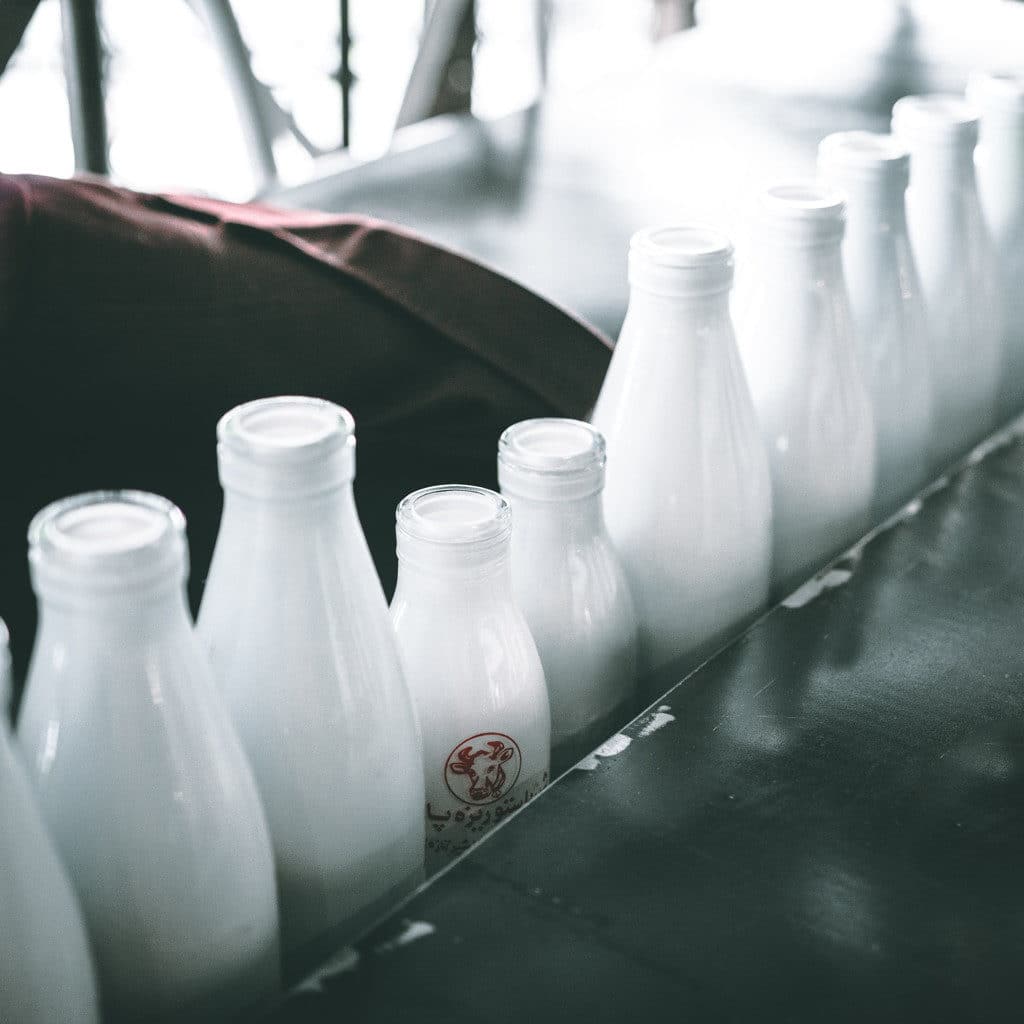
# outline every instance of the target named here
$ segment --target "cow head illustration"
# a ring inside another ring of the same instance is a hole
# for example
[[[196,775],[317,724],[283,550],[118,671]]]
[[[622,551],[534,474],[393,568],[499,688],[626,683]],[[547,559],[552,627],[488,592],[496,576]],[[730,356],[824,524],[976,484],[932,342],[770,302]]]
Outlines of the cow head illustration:
[[[514,773],[510,784],[514,785],[519,772],[518,750],[514,742],[507,737],[489,734],[463,742],[449,756],[446,766],[446,776],[462,776],[464,781],[461,786],[453,786],[454,779],[445,778],[452,792],[471,803],[488,803],[498,799],[510,788],[509,771]],[[513,758],[517,759],[515,765],[508,764]]]

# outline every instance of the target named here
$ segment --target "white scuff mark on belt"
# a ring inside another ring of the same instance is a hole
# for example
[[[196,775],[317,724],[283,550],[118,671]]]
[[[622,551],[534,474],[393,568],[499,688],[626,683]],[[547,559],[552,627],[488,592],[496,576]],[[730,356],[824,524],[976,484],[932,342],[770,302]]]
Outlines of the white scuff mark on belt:
[[[817,575],[798,588],[788,597],[782,601],[783,608],[792,609],[798,609],[805,606],[825,592],[839,587],[848,582],[853,576],[852,570],[845,568],[835,567]]]
[[[905,522],[917,515],[921,510],[923,503],[921,498],[915,498],[905,505],[899,512],[897,516],[899,522]]]
[[[939,477],[921,491],[920,495],[921,501],[925,500],[949,486],[950,480],[949,476],[944,475]]]
[[[325,992],[324,984],[342,974],[356,970],[359,966],[360,958],[359,952],[351,947],[346,947],[326,962],[312,975],[296,987],[294,991],[320,994]]]
[[[976,465],[998,450],[1020,441],[1024,427],[1024,419],[1019,419],[980,443],[969,453],[964,461],[969,466]]]
[[[397,949],[434,933],[437,929],[431,923],[419,921],[406,921],[404,930],[395,938],[375,947],[374,952],[378,954],[385,954],[393,952]]]
[[[624,751],[633,740],[624,734],[619,733],[614,735],[585,758],[578,763],[575,767],[580,770],[591,771],[599,767],[599,758],[607,758],[615,756]]]
[[[671,709],[669,705],[661,705],[644,723],[638,734],[638,738],[646,738],[667,725],[675,721],[675,716],[669,713]]]

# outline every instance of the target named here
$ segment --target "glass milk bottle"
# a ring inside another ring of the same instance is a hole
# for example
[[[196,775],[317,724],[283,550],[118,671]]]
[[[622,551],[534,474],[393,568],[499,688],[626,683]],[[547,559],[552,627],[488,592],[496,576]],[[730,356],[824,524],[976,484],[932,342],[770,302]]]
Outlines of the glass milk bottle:
[[[367,548],[354,501],[355,427],[349,412],[329,402],[300,396],[251,401],[227,413],[218,424],[218,464],[225,497],[222,519],[198,620],[198,633],[209,650],[216,677],[252,763],[270,825],[278,877],[284,953],[293,963],[317,952],[308,943],[351,935],[423,880],[423,789],[420,740],[382,589]]]
[[[403,661],[422,728],[428,872],[437,871],[542,789],[549,780],[550,738],[549,702],[541,663],[526,621],[514,601],[509,558],[510,508],[504,497],[483,488],[456,485],[427,488],[407,496],[397,508],[398,581],[391,609]]]
[[[975,153],[975,168],[982,209],[995,249],[998,264],[1002,320],[1002,382],[998,403],[998,417],[1004,421],[1024,411],[1024,76],[979,74],[972,77],[968,89],[968,99],[981,114],[979,143]]]
[[[98,1024],[99,1016],[93,969],[87,940],[77,901],[39,814],[21,764],[12,748],[5,711],[0,717],[0,1020],[20,1024],[50,1024],[57,1021],[73,1024]],[[0,620],[0,684],[5,684],[9,665],[6,628]]]
[[[771,495],[766,457],[737,351],[729,307],[734,255],[729,241],[717,231],[684,224],[641,230],[631,240],[629,255],[630,300],[626,317],[592,420],[607,440],[608,462],[604,504],[609,533],[626,569],[639,620],[641,670],[650,671],[714,645],[761,609],[767,600],[771,550]]]
[[[29,531],[29,567],[41,610],[17,732],[39,803],[80,900],[96,963],[105,1021],[221,1020],[275,991],[278,977],[278,921],[270,840],[251,771],[214,685],[207,659],[195,637],[186,602],[187,551],[182,514],[170,503],[154,495],[127,491],[85,494],[49,505],[34,518]]]
[[[840,248],[844,223],[843,194],[811,181],[774,185],[759,196],[751,293],[739,327],[740,346],[771,465],[774,518],[773,583],[779,593],[797,585],[867,530],[874,493],[875,440],[871,405],[858,362],[853,321],[844,280]]]
[[[938,95],[905,97],[894,104],[892,120],[893,133],[911,149],[910,185],[906,200],[909,232],[922,284],[929,324],[933,378],[934,438],[933,454],[936,468],[942,468],[962,455],[993,428],[1002,356],[994,253],[981,214],[974,176],[973,155],[978,132],[978,119],[972,108],[957,98]]]
[[[857,131],[831,134],[819,146],[818,167],[822,178],[847,193],[846,228],[842,247],[844,271],[853,314],[862,372],[872,401],[876,435],[875,514],[881,519],[914,494],[929,478],[931,466],[931,373],[924,305],[906,226],[904,199],[909,173],[909,150],[890,136]]]
[[[566,767],[614,731],[611,719],[635,691],[637,621],[625,574],[606,530],[602,505],[605,467],[605,443],[600,433],[588,424],[569,419],[543,418],[523,421],[507,429],[499,439],[498,480],[512,510],[511,564],[514,596],[526,619],[541,658],[550,701],[552,757],[556,767]]]

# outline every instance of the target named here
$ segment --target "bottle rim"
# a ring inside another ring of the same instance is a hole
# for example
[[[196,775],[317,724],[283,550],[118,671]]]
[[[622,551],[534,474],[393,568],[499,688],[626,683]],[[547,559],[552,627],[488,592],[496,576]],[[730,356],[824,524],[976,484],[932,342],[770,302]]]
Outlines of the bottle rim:
[[[681,222],[648,226],[635,232],[630,241],[630,253],[643,258],[653,264],[662,267],[692,268],[731,264],[733,253],[733,245],[727,236],[715,227],[695,222]]]
[[[818,149],[819,162],[831,166],[861,170],[875,170],[890,173],[898,169],[905,171],[910,161],[910,151],[904,142],[892,134],[857,130],[832,133],[821,140]]]
[[[569,499],[589,496],[603,487],[606,458],[606,444],[603,435],[591,425],[582,421],[568,418],[545,417],[523,420],[507,428],[498,439],[498,475],[502,492],[519,497],[543,499]]]
[[[220,480],[225,489],[259,498],[289,500],[312,497],[351,482],[355,475],[355,420],[349,411],[330,401],[314,397],[287,395],[258,399],[238,405],[222,416],[217,426],[217,449]]]
[[[1011,72],[974,72],[969,78],[966,93],[967,102],[973,105],[981,111],[983,116],[994,114],[1004,114],[1019,117],[1024,116],[1024,75]]]
[[[399,536],[445,548],[489,547],[504,542],[511,533],[511,508],[506,498],[491,489],[465,484],[447,484],[422,488],[404,497],[396,508],[396,526]]]
[[[587,422],[569,418],[543,417],[523,420],[507,428],[499,438],[499,457],[505,464],[534,473],[561,476],[606,465],[606,446],[603,434]]]
[[[46,578],[71,583],[114,587],[149,581],[169,576],[180,579],[187,570],[186,522],[183,513],[172,501],[150,492],[124,489],[86,492],[51,502],[34,516],[28,529],[29,559],[33,570]]]
[[[217,425],[217,440],[235,453],[256,462],[271,464],[292,463],[320,457],[339,448],[355,446],[355,421],[347,409],[327,400],[313,397],[286,395],[253,400],[234,407],[222,416]]]
[[[891,124],[893,134],[907,142],[912,150],[916,145],[939,144],[955,146],[973,147],[977,139],[979,120],[978,110],[963,98],[954,94],[938,93],[906,96],[898,100],[893,106]]]
[[[695,222],[678,222],[645,227],[634,233],[630,241],[628,256],[629,280],[632,286],[646,292],[671,297],[685,298],[717,295],[730,289],[733,278],[733,246],[728,237],[715,227]]]
[[[846,200],[845,195],[840,189],[815,179],[792,179],[771,184],[760,193],[761,212],[773,219],[788,222],[829,223],[840,222],[845,214]]]
[[[815,247],[837,243],[842,239],[845,228],[846,192],[832,185],[815,178],[796,178],[776,182],[763,189],[757,197],[757,212],[760,226],[771,232],[772,238],[797,247]]]

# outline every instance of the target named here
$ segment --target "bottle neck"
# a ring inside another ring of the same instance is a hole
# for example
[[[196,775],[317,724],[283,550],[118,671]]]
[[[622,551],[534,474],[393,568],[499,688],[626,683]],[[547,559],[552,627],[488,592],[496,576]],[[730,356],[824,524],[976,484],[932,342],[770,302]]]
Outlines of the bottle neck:
[[[317,529],[321,524],[336,530],[347,518],[357,516],[352,484],[348,482],[316,495],[293,498],[287,495],[280,497],[258,497],[242,491],[225,489],[221,528],[221,532],[244,526],[250,531],[255,524],[267,531],[286,531],[293,536],[300,535],[296,531]]]
[[[500,552],[462,552],[457,555],[450,550],[439,550],[437,545],[407,539],[400,545],[396,596],[414,600],[419,595],[435,603],[451,601],[468,602],[470,607],[481,608],[488,604],[512,600],[512,585],[508,547],[507,542]]]
[[[841,183],[849,198],[845,237],[855,234],[879,231],[897,233],[906,233],[905,210],[905,191],[906,177],[895,182],[883,180],[845,180]]]
[[[121,647],[136,642],[150,642],[158,635],[191,629],[192,622],[183,581],[162,581],[149,587],[128,589],[124,591],[99,593],[87,588],[64,587],[59,593],[40,593],[39,598],[41,628],[45,631],[85,628],[90,642],[101,644],[109,642]]]
[[[542,500],[520,497],[506,492],[512,507],[514,528],[513,543],[524,541],[549,541],[570,543],[577,545],[590,542],[604,534],[605,528],[601,490],[587,496],[566,500]]]
[[[973,146],[934,143],[930,145],[919,145],[914,148],[910,168],[910,188],[916,192],[932,191],[946,193],[973,190],[975,186]]]
[[[989,171],[1014,183],[1020,192],[1020,179],[1024,177],[1024,116],[1020,115],[1014,116],[993,114],[983,119],[977,155],[978,163],[983,163]]]
[[[678,321],[688,324],[713,322],[729,317],[729,290],[714,291],[706,294],[675,295],[653,291],[633,282],[631,287],[627,315],[633,318],[649,318],[653,321],[670,323]]]
[[[841,239],[837,238],[815,243],[796,243],[784,234],[777,234],[766,229],[761,236],[759,248],[759,262],[763,276],[772,277],[779,275],[788,278],[800,277],[817,280],[828,279],[842,274],[841,250]]]

